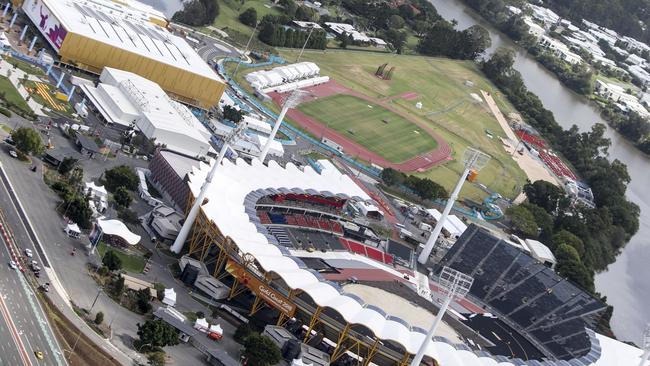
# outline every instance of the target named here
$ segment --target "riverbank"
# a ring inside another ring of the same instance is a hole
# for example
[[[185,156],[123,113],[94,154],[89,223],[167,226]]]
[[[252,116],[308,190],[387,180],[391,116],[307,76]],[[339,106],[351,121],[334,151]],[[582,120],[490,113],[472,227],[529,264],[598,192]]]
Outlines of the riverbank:
[[[547,51],[539,45],[539,41],[529,34],[529,26],[515,15],[511,15],[504,5],[501,9],[490,8],[490,13],[480,12],[486,8],[476,9],[470,0],[462,0],[476,15],[497,29],[505,36],[524,51],[547,71],[554,75],[561,84],[587,103],[599,111],[600,117],[612,128],[642,153],[646,155],[650,154],[650,137],[648,133],[650,129],[650,122],[634,113],[626,114],[618,110],[613,101],[606,104],[599,103],[599,98],[594,94],[596,75],[601,75],[603,71],[596,67],[585,62],[570,64]],[[505,17],[509,20],[500,23],[496,21]]]

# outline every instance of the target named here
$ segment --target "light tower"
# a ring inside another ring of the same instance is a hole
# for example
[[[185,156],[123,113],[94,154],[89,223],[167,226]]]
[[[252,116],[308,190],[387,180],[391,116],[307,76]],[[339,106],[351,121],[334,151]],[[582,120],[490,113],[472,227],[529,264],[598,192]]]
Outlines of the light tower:
[[[438,238],[449,213],[450,212],[467,177],[472,170],[477,171],[481,170],[487,163],[490,159],[490,156],[474,148],[467,148],[463,156],[464,170],[461,176],[449,198],[441,216],[430,236],[424,248],[421,252],[418,258],[418,262],[422,264],[426,264],[433,248]]]
[[[642,342],[642,348],[643,352],[639,366],[645,366],[645,364],[648,360],[650,357],[650,323],[648,323],[644,332]]]
[[[179,253],[182,249],[197,216],[200,208],[210,187],[213,178],[217,169],[220,165],[232,141],[242,138],[246,127],[244,123],[240,123],[237,127],[230,132],[224,139],[223,144],[218,156],[214,162],[201,188],[199,195],[195,200],[176,239],[170,249],[173,253]]]
[[[289,108],[293,108],[299,104],[303,98],[308,92],[298,89],[296,89],[289,95],[284,104],[281,112],[275,122],[274,126],[270,135],[259,156],[259,160],[263,163],[270,148],[271,144],[275,137],[281,125],[282,121],[286,114]]]
[[[446,295],[445,300],[434,320],[416,355],[410,364],[410,366],[420,366],[425,351],[445,313],[452,300],[464,298],[469,291],[473,283],[474,279],[470,276],[449,267],[445,266],[442,271],[439,278],[439,285],[441,289]]]

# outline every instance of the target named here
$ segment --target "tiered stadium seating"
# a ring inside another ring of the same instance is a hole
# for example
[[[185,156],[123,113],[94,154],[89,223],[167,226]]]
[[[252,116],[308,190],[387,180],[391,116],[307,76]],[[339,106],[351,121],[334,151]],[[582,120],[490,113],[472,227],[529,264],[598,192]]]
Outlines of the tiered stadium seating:
[[[283,214],[258,210],[257,213],[260,218],[261,223],[265,225],[285,225],[317,229],[332,232],[339,235],[343,235],[343,230],[341,224],[336,221],[324,218],[317,218],[311,215],[295,214]]]
[[[352,240],[346,239],[339,236],[339,240],[343,246],[347,248],[350,251],[367,257],[383,263],[391,265],[393,263],[394,259],[392,255],[388,253],[383,252],[376,248],[359,243]]]
[[[472,295],[491,306],[491,311],[504,316],[526,334],[532,335],[558,358],[572,358],[582,356],[589,348],[589,342],[584,327],[593,327],[596,316],[605,309],[604,304],[578,288],[572,283],[560,277],[550,269],[525,253],[495,237],[475,225],[471,225],[448,252],[439,264],[439,270],[443,266],[449,266],[474,277],[474,283],[470,291]]]
[[[516,134],[520,139],[529,144],[535,147],[540,149],[544,149],[548,147],[547,146],[546,141],[542,138],[541,137],[529,134],[522,130],[518,130],[517,129]]]
[[[293,246],[291,241],[288,236],[287,232],[282,228],[278,227],[268,227],[267,229],[269,233],[273,235],[278,241],[281,245],[287,247],[292,248]]]
[[[257,213],[259,218],[260,218],[261,223],[265,225],[271,224],[271,220],[267,213],[267,212],[262,211],[258,211]]]
[[[287,224],[287,221],[285,216],[281,214],[271,213],[269,211],[268,215],[272,224],[285,225]]]
[[[540,150],[539,153],[540,159],[544,162],[547,167],[553,171],[553,173],[559,177],[565,176],[573,180],[577,180],[576,176],[573,172],[559,157],[544,150]]]

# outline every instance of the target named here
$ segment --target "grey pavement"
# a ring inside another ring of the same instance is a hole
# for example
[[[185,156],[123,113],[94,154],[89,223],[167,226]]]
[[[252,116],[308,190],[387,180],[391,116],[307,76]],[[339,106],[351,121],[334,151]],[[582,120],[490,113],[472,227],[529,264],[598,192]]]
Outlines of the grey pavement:
[[[6,152],[6,146],[0,150],[0,159],[21,202],[52,267],[65,290],[61,297],[54,291],[50,291],[49,295],[60,309],[86,334],[111,353],[124,364],[131,364],[130,359],[146,362],[144,358],[133,350],[132,343],[137,336],[137,323],[144,321],[144,317],[126,310],[103,293],[101,293],[91,312],[104,311],[106,322],[112,323],[113,332],[110,344],[95,333],[64,304],[70,301],[83,308],[89,309],[99,289],[95,281],[88,276],[87,265],[91,260],[86,249],[87,238],[71,239],[63,231],[66,222],[54,211],[59,202],[58,198],[45,184],[42,179],[43,166],[36,158],[33,163],[39,168],[35,174],[29,170],[29,165],[12,158]],[[209,313],[207,308],[192,298],[183,284],[174,280],[166,265],[176,260],[157,252],[152,258],[152,270],[147,274],[137,275],[152,282],[160,282],[176,289],[178,296],[177,310]],[[95,179],[103,173],[104,169],[121,164],[146,166],[147,162],[130,158],[119,153],[117,158],[104,161],[102,156],[95,159],[85,159],[80,162],[85,172],[85,180]],[[191,351],[169,346],[165,351],[180,364],[185,364],[186,354]],[[72,143],[54,129],[50,134],[55,146]],[[25,231],[14,229],[18,242],[24,243],[32,242]],[[234,332],[234,327],[221,320],[227,338],[231,339]],[[10,224],[14,227],[21,227],[20,219],[15,215]],[[240,346],[225,340],[229,353],[231,349],[238,350]],[[142,244],[152,245],[145,235]],[[203,359],[198,350],[194,350],[196,357]],[[77,249],[75,256],[70,255],[73,247]],[[30,122],[17,120],[19,126]],[[10,122],[0,121],[6,124]]]

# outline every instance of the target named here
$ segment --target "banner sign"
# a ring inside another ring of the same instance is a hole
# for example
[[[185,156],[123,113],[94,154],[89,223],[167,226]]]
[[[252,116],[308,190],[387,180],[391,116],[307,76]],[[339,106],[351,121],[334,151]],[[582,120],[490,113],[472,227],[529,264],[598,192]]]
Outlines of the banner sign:
[[[287,297],[280,293],[269,285],[261,281],[256,277],[252,275],[243,267],[239,264],[229,259],[226,265],[226,270],[241,283],[251,290],[256,296],[260,296],[266,303],[275,308],[289,317],[293,316],[296,309],[296,305],[290,301]]]
[[[42,0],[27,0],[23,5],[23,10],[37,27],[53,48],[58,52],[60,49],[67,34],[66,30],[52,13],[48,7],[44,4]]]

